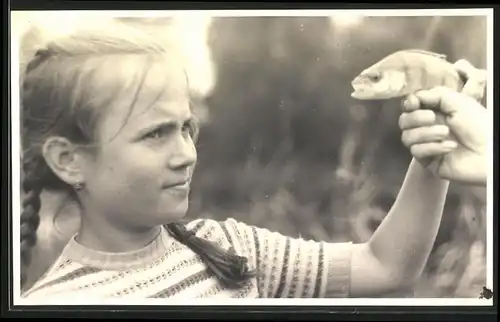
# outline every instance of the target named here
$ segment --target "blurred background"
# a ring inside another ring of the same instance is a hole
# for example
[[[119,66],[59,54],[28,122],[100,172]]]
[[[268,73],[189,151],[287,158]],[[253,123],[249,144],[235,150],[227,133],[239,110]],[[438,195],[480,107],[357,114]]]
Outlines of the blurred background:
[[[184,49],[197,112],[202,122],[201,135],[198,145],[199,161],[194,179],[188,218],[211,218],[222,220],[229,217],[291,236],[335,242],[345,241],[362,242],[368,240],[394,202],[411,159],[409,152],[401,143],[398,123],[400,100],[377,102],[360,102],[352,99],[350,82],[361,70],[394,51],[409,48],[419,48],[446,54],[451,62],[464,58],[480,68],[486,68],[486,18],[469,16],[365,17],[345,14],[328,17],[195,17],[191,19],[137,18],[119,18],[125,22],[147,29],[161,37],[172,38]],[[413,289],[384,296],[405,297],[478,297],[485,282],[486,190],[452,184],[447,200],[442,224],[424,275]],[[60,206],[64,197],[46,194],[42,210],[42,221],[32,266],[31,281],[39,277],[58,254],[71,234],[77,229],[78,217],[71,205]],[[27,33],[22,44],[21,63],[36,46],[38,33]]]

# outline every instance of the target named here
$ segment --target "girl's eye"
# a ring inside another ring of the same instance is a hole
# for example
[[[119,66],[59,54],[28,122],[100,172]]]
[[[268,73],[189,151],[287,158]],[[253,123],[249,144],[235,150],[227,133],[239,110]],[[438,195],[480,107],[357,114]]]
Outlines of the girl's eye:
[[[183,124],[182,131],[184,133],[190,133],[191,131],[191,126],[189,124],[185,124],[184,126]]]
[[[147,139],[151,139],[156,140],[161,139],[165,134],[165,130],[161,129],[157,129],[147,134],[145,138]]]
[[[144,138],[148,140],[160,140],[166,137],[169,133],[173,131],[174,129],[170,127],[162,127],[152,131],[147,134],[146,134]],[[192,136],[194,133],[194,128],[193,124],[190,123],[192,122],[188,122],[183,125],[181,129],[182,134],[185,135]]]
[[[185,123],[182,128],[182,132],[191,136],[194,134],[194,125],[190,122],[186,123]]]

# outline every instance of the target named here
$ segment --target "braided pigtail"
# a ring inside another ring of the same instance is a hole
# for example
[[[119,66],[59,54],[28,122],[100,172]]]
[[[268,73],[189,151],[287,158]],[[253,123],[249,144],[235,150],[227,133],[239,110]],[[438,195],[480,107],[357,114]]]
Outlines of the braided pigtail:
[[[25,161],[23,164],[24,179],[23,177],[22,187],[24,192],[24,197],[22,203],[23,209],[20,217],[21,225],[20,224],[21,236],[21,286],[22,288],[27,279],[27,269],[31,261],[31,249],[35,246],[37,239],[36,233],[40,222],[39,212],[41,208],[41,200],[40,196],[43,188],[43,181],[40,175],[40,160],[36,159]]]
[[[227,252],[214,243],[205,239],[198,237],[191,231],[187,230],[183,224],[177,223],[166,224],[167,230],[180,242],[186,245],[198,255],[199,255],[208,267],[224,285],[230,288],[240,288],[250,278],[254,276],[254,272],[249,270],[247,263],[247,258],[237,255],[232,247],[228,252]]]

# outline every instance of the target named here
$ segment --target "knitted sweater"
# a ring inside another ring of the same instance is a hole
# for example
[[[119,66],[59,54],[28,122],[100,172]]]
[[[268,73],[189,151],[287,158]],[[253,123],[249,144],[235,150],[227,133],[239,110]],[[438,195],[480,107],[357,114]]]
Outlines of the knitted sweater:
[[[33,299],[37,302],[41,299],[89,299],[121,298],[125,299],[166,298],[186,299],[195,298],[281,298],[344,297],[349,296],[351,243],[330,243],[309,241],[287,237],[282,234],[242,223],[231,218],[221,222],[209,219],[198,219],[188,223],[187,228],[193,230],[197,236],[213,241],[226,249],[232,246],[239,255],[247,257],[250,268],[256,270],[256,276],[240,289],[225,289],[210,272],[198,256],[189,248],[176,240],[164,229],[154,241],[140,250],[128,253],[106,253],[88,249],[77,243],[74,236],[68,243],[55,263],[37,283],[22,296],[26,299]]]

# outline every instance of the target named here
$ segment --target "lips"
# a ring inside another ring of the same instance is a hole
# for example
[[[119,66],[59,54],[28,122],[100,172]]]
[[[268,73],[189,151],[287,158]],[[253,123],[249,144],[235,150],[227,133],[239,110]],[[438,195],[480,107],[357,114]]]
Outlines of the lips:
[[[180,181],[170,184],[168,184],[162,187],[165,189],[176,188],[187,188],[185,187],[189,186],[189,180],[182,180],[184,181]]]

